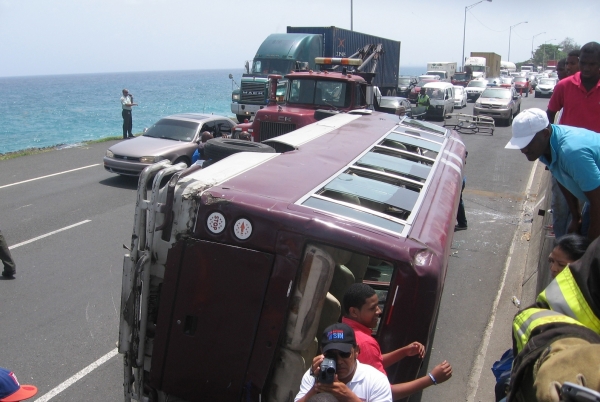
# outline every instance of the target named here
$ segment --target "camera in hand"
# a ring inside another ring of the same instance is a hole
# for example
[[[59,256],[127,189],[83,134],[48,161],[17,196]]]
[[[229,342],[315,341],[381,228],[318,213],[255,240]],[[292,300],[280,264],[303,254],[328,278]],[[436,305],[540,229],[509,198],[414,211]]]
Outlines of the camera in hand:
[[[332,384],[334,382],[334,378],[336,373],[336,361],[337,360],[325,357],[322,362],[320,367],[319,382],[328,384]]]

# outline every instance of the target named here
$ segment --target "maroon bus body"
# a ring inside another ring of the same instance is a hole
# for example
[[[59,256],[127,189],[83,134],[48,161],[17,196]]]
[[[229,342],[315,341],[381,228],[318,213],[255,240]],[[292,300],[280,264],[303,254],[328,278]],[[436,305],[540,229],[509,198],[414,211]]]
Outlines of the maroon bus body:
[[[175,243],[168,255],[152,357],[150,380],[153,387],[189,400],[211,400],[228,401],[257,400],[264,391],[275,360],[290,306],[289,290],[292,280],[296,286],[304,251],[308,243],[320,243],[352,251],[391,262],[395,267],[377,336],[383,354],[417,340],[430,348],[446,272],[462,181],[461,171],[466,149],[455,132],[450,133],[442,150],[458,156],[462,160],[456,166],[439,160],[409,233],[406,237],[300,205],[297,201],[337,173],[345,165],[359,157],[376,139],[367,133],[388,133],[398,122],[398,117],[379,113],[363,117],[303,145],[301,150],[284,153],[252,169],[251,174],[241,174],[211,188],[202,194],[192,235]],[[207,217],[214,212],[220,212],[229,223],[241,217],[251,221],[253,232],[247,240],[240,240],[228,229],[216,235],[206,228]],[[408,358],[387,370],[390,381],[394,383],[415,379],[421,362],[418,358]],[[340,142],[346,145],[331,152],[331,144]],[[271,107],[256,117],[263,119],[270,113]],[[231,312],[223,317],[222,311]]]

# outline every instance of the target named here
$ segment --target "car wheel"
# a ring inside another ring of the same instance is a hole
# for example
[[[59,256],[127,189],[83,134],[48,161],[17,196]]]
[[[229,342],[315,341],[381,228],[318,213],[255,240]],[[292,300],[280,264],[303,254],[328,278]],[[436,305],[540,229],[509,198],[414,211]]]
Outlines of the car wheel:
[[[178,157],[173,163],[173,165],[175,165],[182,162],[186,164],[186,166],[190,167],[191,161],[186,157]]]
[[[226,138],[215,138],[206,142],[204,152],[207,159],[219,160],[236,153],[243,152],[268,153],[275,153],[275,149],[268,145],[256,142],[242,140],[238,140]]]
[[[237,118],[238,123],[244,123],[245,119],[248,119],[249,122],[251,116],[241,115],[236,115],[236,120]]]
[[[509,127],[512,125],[513,117],[512,112],[509,117],[509,118],[506,119],[506,126]]]

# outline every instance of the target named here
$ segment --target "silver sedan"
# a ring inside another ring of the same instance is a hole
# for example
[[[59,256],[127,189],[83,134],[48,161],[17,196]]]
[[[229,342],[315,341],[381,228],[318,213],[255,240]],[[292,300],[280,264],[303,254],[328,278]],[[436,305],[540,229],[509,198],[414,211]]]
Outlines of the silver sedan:
[[[143,135],[132,139],[124,140],[112,146],[107,150],[103,160],[105,169],[110,172],[122,175],[138,176],[144,168],[152,164],[168,158],[173,164],[184,162],[189,166],[192,161],[192,156],[198,148],[201,133],[208,131],[215,137],[229,136],[235,124],[231,119],[222,116],[188,113],[173,115],[163,118],[146,130]]]

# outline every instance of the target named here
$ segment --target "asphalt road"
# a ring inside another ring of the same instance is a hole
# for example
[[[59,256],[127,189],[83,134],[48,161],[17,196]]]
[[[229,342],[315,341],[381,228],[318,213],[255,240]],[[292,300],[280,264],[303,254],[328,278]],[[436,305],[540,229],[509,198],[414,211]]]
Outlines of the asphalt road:
[[[0,228],[8,241],[17,264],[17,280],[0,280],[0,365],[14,370],[22,383],[33,383],[39,388],[38,401],[122,401],[122,364],[120,355],[114,355],[118,330],[123,244],[130,245],[137,180],[112,175],[102,168],[102,155],[111,142],[88,146],[59,150],[0,162]],[[429,368],[446,359],[454,366],[454,376],[448,383],[426,389],[421,396],[423,401],[462,401],[474,394],[473,383],[474,364],[489,320],[495,295],[500,287],[501,274],[519,218],[521,201],[532,166],[518,151],[505,151],[504,146],[510,137],[510,128],[498,127],[493,136],[478,134],[462,135],[468,148],[467,185],[463,197],[470,229],[456,233]],[[490,387],[490,401],[493,394],[493,378],[488,367],[484,367],[480,378],[475,378],[475,387]],[[524,97],[522,108],[537,107],[545,109],[548,101]],[[506,328],[506,349],[510,344],[510,328]],[[462,112],[472,113],[471,102]]]

